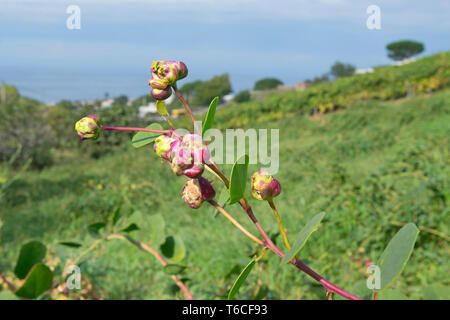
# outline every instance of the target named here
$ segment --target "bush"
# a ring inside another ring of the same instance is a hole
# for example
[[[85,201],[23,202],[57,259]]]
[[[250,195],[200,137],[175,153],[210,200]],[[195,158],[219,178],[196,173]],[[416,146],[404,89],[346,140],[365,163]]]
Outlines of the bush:
[[[266,78],[259,80],[255,83],[254,88],[254,90],[262,90],[273,89],[283,84],[283,82],[275,78]]]
[[[240,92],[234,97],[234,101],[239,103],[244,102],[246,102],[250,100],[251,99],[250,92],[247,90],[245,90]]]

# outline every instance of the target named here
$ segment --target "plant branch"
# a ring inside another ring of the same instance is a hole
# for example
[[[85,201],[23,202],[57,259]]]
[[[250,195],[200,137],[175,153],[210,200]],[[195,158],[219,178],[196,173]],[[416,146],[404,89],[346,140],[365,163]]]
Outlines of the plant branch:
[[[248,237],[255,242],[260,245],[264,245],[263,241],[262,241],[252,234],[247,230],[240,224],[227,212],[213,200],[209,200],[208,202],[214,207],[222,214],[232,223],[241,231]]]
[[[181,94],[176,86],[172,86],[172,87],[175,92],[175,93],[180,100],[184,106],[194,126],[196,133],[201,135],[201,132],[198,127],[191,109]]]
[[[291,248],[287,237],[280,217],[274,203],[272,199],[271,198],[268,202],[274,213],[276,220],[278,224],[279,228],[281,234],[285,245],[288,251]]]
[[[0,274],[0,278],[5,284],[9,289],[10,291],[14,292],[16,291],[16,287],[10,282],[7,279],[4,275]]]
[[[113,233],[106,238],[109,239],[118,239],[130,242],[135,245],[142,250],[147,252],[151,254],[164,266],[168,264],[165,260],[157,251],[147,244],[143,242],[135,240],[127,236],[122,235],[117,233]],[[183,282],[175,275],[171,275],[172,278],[177,285],[183,292],[187,300],[194,300],[193,296]]]
[[[102,127],[103,130],[125,131],[140,131],[144,132],[163,133],[171,133],[175,131],[173,130],[160,130],[143,128],[133,127]]]
[[[362,299],[340,288],[327,280],[310,268],[300,260],[296,258],[293,259],[288,262],[293,265],[310,276],[323,285],[326,291],[331,291],[336,293],[348,299],[353,300],[360,300]],[[264,240],[264,246],[268,247],[272,251],[282,258],[286,255],[272,242],[270,238],[259,223],[253,213],[251,208],[244,197],[238,202],[255,225],[258,230],[262,236]],[[227,179],[221,179],[229,189],[229,184]],[[221,174],[221,176],[225,176],[223,174],[217,166],[213,166],[214,170],[218,170]]]

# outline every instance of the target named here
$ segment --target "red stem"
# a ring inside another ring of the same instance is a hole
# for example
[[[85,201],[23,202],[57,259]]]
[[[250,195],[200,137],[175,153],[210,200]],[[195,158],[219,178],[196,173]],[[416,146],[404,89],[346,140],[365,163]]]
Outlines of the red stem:
[[[326,291],[331,291],[336,293],[350,300],[362,300],[362,299],[340,288],[327,280],[311,269],[305,264],[300,260],[295,258],[288,262],[306,273],[313,278],[323,285]],[[241,199],[240,204],[246,212],[255,225],[262,236],[264,240],[264,244],[275,253],[282,258],[286,255],[274,244],[261,226],[256,218],[253,213],[251,208],[244,199]]]
[[[141,131],[145,132],[164,133],[171,133],[175,130],[159,130],[143,128],[131,127],[102,127],[102,129],[107,130],[126,131]]]
[[[175,92],[175,93],[180,100],[184,106],[189,116],[190,117],[194,127],[197,134],[201,135],[201,132],[198,127],[193,114],[189,106],[175,85],[172,87]]]

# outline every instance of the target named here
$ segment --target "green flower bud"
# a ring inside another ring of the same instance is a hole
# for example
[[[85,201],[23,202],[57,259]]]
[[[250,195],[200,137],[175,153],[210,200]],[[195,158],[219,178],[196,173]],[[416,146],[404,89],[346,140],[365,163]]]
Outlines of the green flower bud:
[[[261,200],[270,200],[277,196],[281,193],[281,186],[278,180],[276,179],[265,170],[260,170],[254,173],[251,178],[251,188],[252,194],[256,199]]]
[[[100,120],[98,115],[89,115],[81,119],[75,124],[75,128],[78,133],[78,135],[81,140],[88,139],[97,139],[99,136],[101,131],[101,127]]]

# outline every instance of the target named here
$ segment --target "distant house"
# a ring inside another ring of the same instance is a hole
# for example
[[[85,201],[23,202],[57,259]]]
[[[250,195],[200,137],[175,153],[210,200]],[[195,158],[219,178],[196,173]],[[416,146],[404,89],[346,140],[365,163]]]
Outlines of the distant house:
[[[106,108],[110,108],[112,106],[113,102],[113,100],[112,99],[108,99],[106,100],[102,100],[101,103],[100,107],[103,109]]]
[[[415,58],[411,57],[412,58],[408,58],[398,61],[393,61],[393,65],[397,66],[401,66],[415,61]]]
[[[140,106],[139,109],[139,117],[141,118],[145,117],[148,113],[155,113],[157,112],[156,108],[156,104],[153,102],[151,102],[146,105]]]
[[[297,82],[295,85],[295,90],[299,91],[303,91],[304,90],[309,86],[311,85],[311,82],[310,81],[306,81],[304,82]]]
[[[374,72],[374,69],[372,68],[367,68],[363,69],[356,69],[354,73],[355,74],[365,74]]]

